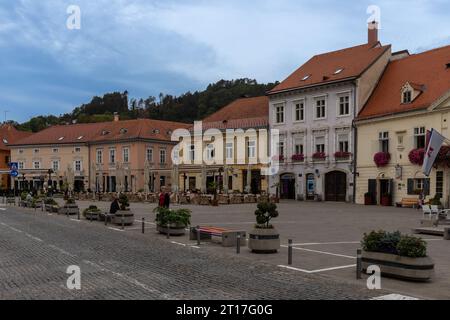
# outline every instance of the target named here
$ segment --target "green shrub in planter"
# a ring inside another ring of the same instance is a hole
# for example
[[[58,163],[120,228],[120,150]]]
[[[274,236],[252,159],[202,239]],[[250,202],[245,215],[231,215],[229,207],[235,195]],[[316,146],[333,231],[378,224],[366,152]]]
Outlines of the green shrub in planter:
[[[44,203],[44,204],[49,205],[58,205],[56,201],[52,198],[45,198]]]
[[[28,195],[28,193],[26,192],[22,192],[20,196],[21,200],[24,201],[25,201]]]
[[[427,243],[422,239],[416,237],[403,235],[397,245],[398,255],[407,257],[414,258],[426,257],[427,251]]]
[[[259,229],[273,229],[273,227],[270,223],[270,221],[274,218],[278,217],[279,215],[276,204],[267,202],[261,202],[257,204],[257,209],[255,212],[257,224],[255,227]]]
[[[101,212],[101,211],[98,207],[94,205],[90,205],[89,208],[85,209],[82,214],[85,218],[88,213],[95,214],[100,214]]]
[[[118,201],[119,201],[120,206],[120,210],[125,211],[129,210],[130,205],[129,202],[128,196],[126,194],[122,193],[119,197]]]
[[[161,207],[158,207],[153,210],[156,214],[156,218],[155,221],[158,225],[162,226],[173,225],[185,226],[185,227],[190,225],[191,211],[188,209],[181,209],[173,210]]]
[[[430,204],[432,205],[436,205],[442,207],[441,198],[440,199],[439,195],[436,194],[434,198],[430,200]]]
[[[71,198],[68,198],[66,201],[66,205],[74,205],[76,204],[75,199]]]

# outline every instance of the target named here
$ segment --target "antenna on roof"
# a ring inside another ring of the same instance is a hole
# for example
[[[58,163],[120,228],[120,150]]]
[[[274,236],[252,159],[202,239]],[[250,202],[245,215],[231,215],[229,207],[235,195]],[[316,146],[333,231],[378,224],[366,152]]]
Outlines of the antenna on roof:
[[[7,113],[11,112],[9,110],[5,110],[4,113],[4,121],[6,124],[7,120]]]

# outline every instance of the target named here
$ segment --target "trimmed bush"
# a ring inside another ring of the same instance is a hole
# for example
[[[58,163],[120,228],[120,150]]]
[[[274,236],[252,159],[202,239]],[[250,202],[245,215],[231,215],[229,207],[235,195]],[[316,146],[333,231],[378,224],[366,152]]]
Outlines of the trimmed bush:
[[[402,256],[414,258],[426,257],[427,251],[427,243],[422,239],[416,237],[403,235],[397,245],[398,255]]]
[[[373,231],[368,234],[365,234],[361,243],[364,250],[370,252],[377,252],[397,255],[406,257],[417,258],[426,256],[426,242],[419,238],[402,234],[398,231],[394,232],[388,232],[382,230],[378,231]]]

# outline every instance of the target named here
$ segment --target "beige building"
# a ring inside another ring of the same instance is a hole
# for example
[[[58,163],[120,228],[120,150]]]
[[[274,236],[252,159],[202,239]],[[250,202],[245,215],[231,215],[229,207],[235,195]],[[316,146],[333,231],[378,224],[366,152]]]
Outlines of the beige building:
[[[446,137],[450,137],[450,46],[411,55],[406,52],[394,54],[376,89],[356,120],[357,132],[357,173],[356,202],[363,205],[366,196],[376,204],[392,205],[406,198],[418,198],[422,192],[428,199],[437,195],[441,196],[444,205],[449,205],[450,183],[450,159],[447,154],[443,153],[429,177],[424,176],[421,166],[428,130],[435,129]]]

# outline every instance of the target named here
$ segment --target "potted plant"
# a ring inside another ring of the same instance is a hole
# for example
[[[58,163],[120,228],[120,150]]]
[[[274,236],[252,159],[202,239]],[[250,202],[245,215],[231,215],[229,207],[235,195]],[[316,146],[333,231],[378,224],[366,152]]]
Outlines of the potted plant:
[[[130,208],[129,200],[127,195],[123,193],[121,193],[118,200],[120,206],[120,210],[115,213],[114,219],[114,223],[117,225],[132,225],[134,222],[134,213],[130,210],[129,206]]]
[[[390,233],[382,230],[365,234],[361,243],[363,248],[362,259],[362,267],[364,271],[371,265],[376,265],[380,267],[382,275],[386,276],[415,281],[427,281],[431,279],[434,273],[434,263],[427,255],[427,244],[424,240],[412,236],[402,235],[399,231]]]
[[[364,204],[367,205],[373,205],[373,195],[370,193],[368,192],[364,194]]]
[[[212,192],[213,196],[213,198],[211,202],[212,206],[218,206],[219,204],[219,202],[217,196],[217,187],[218,187],[216,183],[215,182],[211,182],[208,187],[209,187],[208,189]]]
[[[339,152],[335,152],[334,156],[336,160],[348,160],[350,158],[351,154],[350,152],[338,151]]]
[[[45,206],[45,210],[48,212],[53,212],[56,210],[53,208],[58,207],[58,203],[52,198],[45,198],[44,201]]]
[[[79,208],[75,201],[76,200],[70,197],[69,197],[62,208],[59,209],[59,214],[72,215],[77,215],[79,212]]]
[[[385,152],[379,152],[374,155],[374,161],[377,166],[378,167],[382,167],[386,166],[389,162],[391,157],[389,153]]]
[[[90,205],[88,208],[83,211],[83,213],[82,213],[86,220],[99,220],[99,217],[101,213],[101,211],[98,207],[94,205]]]
[[[249,239],[248,246],[251,251],[255,253],[276,253],[280,248],[280,236],[277,230],[270,223],[271,219],[278,217],[279,213],[278,213],[276,204],[266,202],[262,202],[257,204],[257,210],[255,211],[256,219],[257,223],[254,228],[249,234]]]
[[[422,166],[423,164],[425,154],[425,150],[421,148],[419,149],[415,149],[411,150],[408,156],[411,163],[417,165]]]
[[[384,193],[381,197],[380,201],[382,206],[391,206],[391,195],[387,193]]]
[[[22,192],[20,196],[20,201],[19,206],[23,207],[27,207],[27,201],[26,201],[28,194],[27,192]]]
[[[292,161],[297,162],[303,162],[304,160],[304,155],[302,154],[296,154],[292,155]]]
[[[326,159],[326,154],[323,152],[317,152],[312,155],[313,160],[318,161],[322,161]]]
[[[175,236],[180,236],[185,234],[186,228],[190,225],[191,211],[188,209],[181,209],[173,210],[166,208],[161,207],[157,207],[153,210],[156,214],[156,218],[155,221],[157,225],[157,231],[162,234],[167,234]]]

